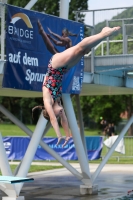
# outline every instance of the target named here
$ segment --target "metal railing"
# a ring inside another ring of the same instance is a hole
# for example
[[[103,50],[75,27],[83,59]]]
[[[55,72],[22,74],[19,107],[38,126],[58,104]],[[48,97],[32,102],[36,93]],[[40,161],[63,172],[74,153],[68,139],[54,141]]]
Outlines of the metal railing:
[[[101,56],[106,55],[106,51],[105,48],[107,44],[107,41],[103,41],[100,43],[94,48],[96,55],[100,56],[101,54]],[[123,43],[123,40],[108,40],[110,41],[108,42],[113,44],[114,42],[114,44],[119,43]],[[128,53],[128,45],[130,41],[132,45],[133,43],[133,39],[128,39],[127,42],[127,53],[131,54],[130,53],[129,51]],[[89,53],[84,56],[87,57],[91,55],[92,54],[91,50]],[[101,52],[100,50],[101,53],[99,54],[97,54],[97,51],[100,47]],[[116,51],[115,56],[117,53]],[[123,54],[123,52],[120,53]]]
[[[121,30],[114,35],[110,37],[109,37],[98,45],[97,47],[93,48],[91,52],[87,55],[85,55],[85,58],[89,57],[91,65],[90,67],[91,69],[91,73],[95,72],[94,71],[94,62],[95,56],[110,56],[118,54],[125,54],[123,55],[129,54],[133,54],[132,46],[133,28],[133,18],[121,18],[124,16],[119,14],[122,13],[127,9],[130,9],[130,7],[122,7],[120,8],[101,9],[99,10],[86,10],[74,11],[76,14],[76,21],[78,21],[78,17],[79,13],[85,13],[87,17],[87,24],[90,24],[86,27],[90,28],[91,31],[88,32],[88,34],[97,34],[103,27],[107,26],[111,27],[116,26],[120,26]],[[121,43],[120,46],[116,44]],[[113,16],[111,20],[111,17],[108,16]],[[101,48],[100,52],[99,48]]]

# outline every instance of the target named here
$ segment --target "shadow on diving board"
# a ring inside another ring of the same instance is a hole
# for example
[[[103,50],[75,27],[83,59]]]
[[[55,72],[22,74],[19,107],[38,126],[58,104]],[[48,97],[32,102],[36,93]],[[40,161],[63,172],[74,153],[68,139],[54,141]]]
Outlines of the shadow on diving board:
[[[19,177],[5,176],[0,176],[0,183],[8,183],[12,184],[26,182],[30,182],[35,180],[32,178],[25,178]]]

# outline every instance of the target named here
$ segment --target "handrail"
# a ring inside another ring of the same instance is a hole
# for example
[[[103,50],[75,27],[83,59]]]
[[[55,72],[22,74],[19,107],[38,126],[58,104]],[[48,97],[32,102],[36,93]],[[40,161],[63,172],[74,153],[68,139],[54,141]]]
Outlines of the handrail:
[[[107,43],[107,41],[103,41],[101,42],[93,49],[95,50],[99,49],[97,48],[102,45],[102,53],[103,51],[103,44],[106,43]],[[109,43],[112,43],[117,42],[115,43],[123,42],[123,40],[110,40]],[[91,54],[91,50],[89,53],[85,55],[85,57],[89,57]],[[129,39],[127,40],[128,42],[133,41],[133,39]],[[103,56],[103,52],[101,55]],[[132,35],[132,37],[133,37],[133,36]]]

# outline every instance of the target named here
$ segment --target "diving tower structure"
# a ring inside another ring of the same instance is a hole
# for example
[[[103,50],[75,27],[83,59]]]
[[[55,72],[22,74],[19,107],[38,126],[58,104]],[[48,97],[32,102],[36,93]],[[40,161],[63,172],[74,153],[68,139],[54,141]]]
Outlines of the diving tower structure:
[[[7,109],[0,105],[0,111],[10,119],[14,123],[22,129],[31,139],[28,147],[24,157],[21,161],[17,168],[15,169],[14,174],[11,174],[9,167],[2,145],[1,144],[2,151],[0,148],[0,156],[3,158],[4,162],[0,161],[0,166],[2,173],[5,177],[7,175],[19,177],[26,177],[31,164],[35,153],[39,144],[44,149],[50,154],[65,167],[75,176],[81,181],[82,185],[80,186],[80,190],[81,194],[98,194],[98,187],[95,183],[97,177],[120,141],[124,136],[126,132],[133,122],[133,116],[129,121],[124,128],[108,153],[95,172],[91,175],[88,162],[88,159],[86,155],[86,148],[82,113],[81,111],[79,98],[83,95],[112,95],[129,94],[133,94],[133,79],[132,75],[133,67],[133,54],[127,54],[127,46],[128,42],[132,42],[132,39],[129,41],[126,34],[126,30],[127,24],[124,23],[126,19],[118,19],[118,23],[122,21],[122,30],[123,40],[118,41],[122,43],[123,50],[121,55],[109,55],[109,48],[111,42],[119,42],[117,41],[113,41],[108,38],[93,49],[89,54],[84,56],[84,75],[82,87],[80,95],[76,95],[76,101],[78,109],[78,113],[80,128],[79,130],[72,103],[70,96],[70,94],[63,94],[62,98],[65,110],[68,120],[73,137],[74,142],[80,165],[81,173],[73,167],[54,151],[46,144],[42,141],[42,137],[45,136],[51,125],[45,118],[44,120],[42,112],[36,126],[34,132],[28,129],[23,123],[10,113]],[[5,51],[5,43],[4,39],[5,31],[5,11],[4,4],[6,1],[2,0],[0,5],[1,13],[0,12],[1,18],[1,49],[0,72],[0,96],[21,97],[25,97],[29,98],[36,97],[42,97],[42,92],[38,92],[5,88],[2,88],[2,83],[4,72],[4,67],[6,62]],[[7,197],[3,197],[4,200],[8,200],[11,198],[14,200],[25,199],[18,196],[23,186],[23,182],[22,184],[12,186],[12,187],[7,184],[3,186],[0,183],[0,189],[6,193]],[[60,18],[68,19],[69,0],[60,0]],[[30,9],[37,1],[31,0],[25,8]],[[97,56],[95,55],[95,51],[101,47],[101,55]],[[104,44],[105,42],[107,47],[106,54],[107,55],[103,55],[104,50],[102,48],[104,48]],[[94,35],[95,25],[94,22],[90,29]],[[108,26],[109,21],[105,22]]]

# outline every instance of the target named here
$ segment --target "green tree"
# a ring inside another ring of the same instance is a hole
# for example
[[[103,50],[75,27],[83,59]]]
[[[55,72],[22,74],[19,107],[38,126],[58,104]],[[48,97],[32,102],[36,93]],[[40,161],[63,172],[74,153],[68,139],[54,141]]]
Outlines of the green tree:
[[[60,2],[60,0],[38,0],[34,6],[33,6],[31,10],[36,10],[34,11],[42,12],[48,14],[54,15],[55,16],[59,16],[59,12],[60,6],[59,8]],[[86,10],[88,7],[87,0],[71,0],[69,6],[69,19],[74,20],[75,20],[75,13],[72,11],[79,10]],[[8,4],[9,4],[24,8],[29,2],[29,0],[25,0],[21,1],[17,0],[8,0]],[[85,15],[84,14],[80,14],[79,17],[79,21],[83,22],[84,20]]]
[[[83,114],[84,122],[86,122],[86,120],[90,120],[90,119],[96,122],[98,123],[96,124],[100,124],[100,117],[102,117],[108,121],[109,122],[114,122],[116,126],[121,120],[120,115],[120,114],[126,110],[127,110],[127,106],[126,102],[127,100],[127,96],[125,95],[118,95],[120,96],[114,95],[105,95],[103,96],[84,96],[80,97],[80,101]],[[76,105],[75,108],[76,110]]]
[[[53,15],[58,16],[59,16],[59,0],[38,0],[35,4],[31,9],[32,10],[33,10],[44,13]],[[20,7],[24,8],[29,2],[29,0],[25,0],[21,1],[17,0],[8,0],[8,4],[14,5]]]
[[[24,8],[28,3],[30,1],[26,0],[21,1],[17,0],[8,0],[8,2],[7,3],[11,5],[13,5]]]
[[[69,15],[69,19],[74,20],[75,22],[76,18],[75,13],[74,11],[87,10],[88,8],[88,1],[84,0],[71,0],[70,2]],[[83,24],[84,20],[85,14],[80,13],[78,16],[78,21],[82,22]]]
[[[43,105],[43,101],[42,98],[28,98],[12,97],[0,97],[0,104],[1,104],[15,116],[21,121],[26,124],[36,123],[38,119],[40,113],[37,110],[34,116],[34,119],[32,119],[32,108],[37,105]],[[7,119],[0,111],[0,121],[7,121]]]

